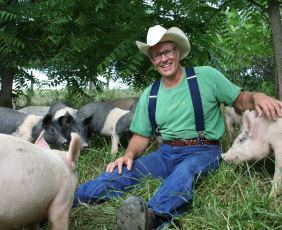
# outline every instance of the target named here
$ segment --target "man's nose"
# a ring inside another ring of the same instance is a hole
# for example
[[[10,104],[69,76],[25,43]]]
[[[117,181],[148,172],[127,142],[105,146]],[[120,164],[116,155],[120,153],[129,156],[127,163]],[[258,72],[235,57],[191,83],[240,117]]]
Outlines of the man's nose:
[[[162,53],[161,56],[161,61],[165,61],[169,58],[164,54]]]

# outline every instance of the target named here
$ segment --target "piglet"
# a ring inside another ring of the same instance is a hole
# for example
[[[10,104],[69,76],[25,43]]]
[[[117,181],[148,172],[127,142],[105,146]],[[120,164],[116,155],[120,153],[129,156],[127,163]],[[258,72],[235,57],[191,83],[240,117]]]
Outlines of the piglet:
[[[234,108],[232,107],[226,106],[224,107],[225,121],[226,125],[229,136],[232,137],[233,133],[234,133],[234,129],[235,125],[240,126],[241,126],[242,122],[242,118],[241,114],[236,113]]]
[[[125,135],[130,137],[131,133],[129,129],[133,118],[134,112],[127,110],[123,110],[119,108],[115,107],[109,102],[91,102],[86,104],[79,109],[77,114],[81,124],[83,124],[84,130],[81,135],[86,136],[85,132],[89,135],[93,134],[93,133],[111,137],[111,152],[114,156],[118,151],[118,145],[121,137]]]
[[[53,120],[52,121],[56,126],[61,134],[69,141],[71,137],[71,133],[74,132],[80,135],[81,141],[81,150],[85,150],[89,148],[88,141],[88,137],[86,133],[84,131],[84,124],[78,120],[77,114],[77,110],[60,101],[59,101],[57,102],[56,102],[50,106],[49,113],[53,116]]]
[[[243,123],[241,132],[235,140],[233,144],[229,150],[224,154],[222,154],[222,157],[225,162],[240,163],[252,160],[259,160],[265,157],[270,153],[274,152],[275,158],[275,171],[271,190],[270,195],[274,197],[282,193],[282,128],[282,118],[277,119],[276,121],[270,120],[263,116],[260,118],[255,110],[251,111],[248,110],[244,112],[242,119]]]
[[[20,138],[4,134],[0,134],[0,211],[0,229],[14,229],[24,225],[29,229],[39,229],[39,221],[48,218],[52,230],[67,230],[69,223],[69,213],[72,205],[74,192],[77,184],[77,179],[75,171],[75,163],[78,159],[80,152],[80,138],[78,134],[73,133],[68,152],[56,150],[51,150],[43,137],[43,132],[34,144]]]

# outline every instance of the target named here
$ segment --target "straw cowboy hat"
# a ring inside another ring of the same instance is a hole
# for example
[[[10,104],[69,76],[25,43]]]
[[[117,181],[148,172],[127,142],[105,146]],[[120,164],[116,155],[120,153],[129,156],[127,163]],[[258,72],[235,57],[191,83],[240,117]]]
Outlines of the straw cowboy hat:
[[[142,42],[136,41],[136,45],[138,46],[139,50],[147,56],[150,57],[150,51],[149,53],[150,48],[160,42],[169,41],[176,43],[180,51],[180,60],[181,60],[186,57],[189,53],[191,48],[190,49],[190,44],[188,39],[186,35],[185,35],[183,31],[176,27],[172,27],[168,29],[166,29],[159,25],[155,25],[157,26],[150,27],[147,34],[147,44]]]

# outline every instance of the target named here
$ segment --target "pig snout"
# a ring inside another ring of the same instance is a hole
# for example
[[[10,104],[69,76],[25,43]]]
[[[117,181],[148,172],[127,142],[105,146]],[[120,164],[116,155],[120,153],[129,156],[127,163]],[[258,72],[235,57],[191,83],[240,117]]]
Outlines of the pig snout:
[[[229,152],[227,152],[221,155],[221,156],[223,160],[227,163],[230,163],[234,162],[232,163],[238,162],[238,158],[239,158],[238,156]]]
[[[86,143],[81,143],[80,147],[81,151],[87,151],[89,149],[89,145]]]
[[[69,143],[67,139],[63,137],[61,137],[60,139],[59,137],[58,144],[59,146],[68,147]]]

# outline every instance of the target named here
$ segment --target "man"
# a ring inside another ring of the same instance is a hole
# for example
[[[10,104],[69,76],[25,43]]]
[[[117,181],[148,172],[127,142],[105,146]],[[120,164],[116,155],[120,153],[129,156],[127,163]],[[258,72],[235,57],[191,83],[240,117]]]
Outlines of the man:
[[[138,47],[150,60],[162,77],[156,95],[150,96],[153,85],[149,86],[143,93],[139,100],[131,126],[131,130],[134,134],[123,156],[108,164],[106,171],[95,180],[89,181],[79,187],[76,193],[74,205],[79,201],[85,203],[93,203],[123,194],[129,186],[137,183],[143,176],[163,177],[163,182],[158,191],[146,204],[141,197],[129,197],[119,209],[117,215],[117,229],[153,229],[183,213],[185,206],[191,201],[193,194],[192,188],[197,178],[218,169],[221,157],[221,149],[218,141],[224,133],[224,122],[220,111],[219,104],[233,105],[237,110],[256,109],[260,116],[264,115],[272,119],[276,119],[282,115],[281,110],[282,103],[277,100],[262,93],[241,92],[240,88],[234,85],[219,72],[211,67],[196,67],[192,69],[192,74],[180,65],[180,61],[187,56],[190,50],[190,45],[187,37],[178,27],[167,29],[157,25],[148,29],[147,43],[136,42]],[[154,131],[154,123],[157,124],[158,131],[163,139],[163,143],[157,151],[141,156],[145,150]],[[151,99],[158,97],[155,105],[149,105]],[[192,78],[195,84],[190,86]]]

